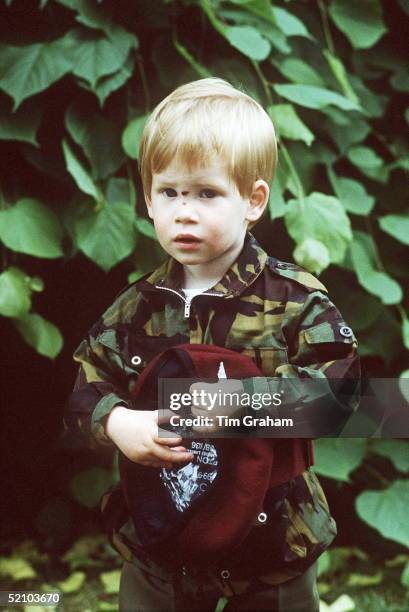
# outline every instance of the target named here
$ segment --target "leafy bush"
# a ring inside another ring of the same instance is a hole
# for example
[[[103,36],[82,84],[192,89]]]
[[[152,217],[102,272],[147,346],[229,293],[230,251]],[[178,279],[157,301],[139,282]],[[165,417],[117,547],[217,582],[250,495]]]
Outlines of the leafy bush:
[[[402,305],[407,277],[405,247],[409,241],[408,187],[404,180],[409,164],[408,146],[403,136],[409,117],[402,100],[409,87],[403,47],[396,43],[397,25],[407,17],[407,3],[373,0],[357,3],[341,0],[314,3],[259,0],[198,0],[141,2],[80,0],[43,0],[22,5],[18,0],[6,0],[2,13],[2,34],[0,82],[0,136],[4,157],[13,161],[12,173],[4,166],[1,195],[0,234],[4,252],[4,266],[0,278],[0,314],[13,321],[25,341],[42,354],[54,358],[63,344],[58,329],[32,310],[33,292],[44,290],[42,281],[24,272],[25,256],[48,259],[74,257],[80,251],[106,272],[129,256],[140,273],[156,264],[161,255],[150,223],[142,217],[143,203],[135,166],[139,138],[146,116],[159,99],[180,83],[208,76],[221,76],[261,101],[274,121],[280,140],[280,164],[270,197],[270,218],[273,223],[281,216],[294,243],[294,259],[318,275],[330,266],[324,277],[332,286],[341,270],[350,290],[339,296],[339,303],[359,337],[362,355],[379,355],[389,365],[409,344],[409,321]],[[382,338],[377,327],[382,319]]]

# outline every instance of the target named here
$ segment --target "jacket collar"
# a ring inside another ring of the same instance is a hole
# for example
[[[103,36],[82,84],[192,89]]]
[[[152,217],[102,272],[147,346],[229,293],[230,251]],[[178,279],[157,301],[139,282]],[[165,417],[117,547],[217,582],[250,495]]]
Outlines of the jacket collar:
[[[260,246],[252,234],[247,231],[242,250],[237,259],[227,271],[220,281],[205,293],[210,293],[220,295],[227,297],[234,297],[239,295],[260,275],[264,268],[268,257],[264,250]],[[178,292],[181,291],[183,278],[182,270],[182,265],[170,256],[163,264],[148,276],[136,282],[135,287],[143,291],[148,290],[167,289]]]

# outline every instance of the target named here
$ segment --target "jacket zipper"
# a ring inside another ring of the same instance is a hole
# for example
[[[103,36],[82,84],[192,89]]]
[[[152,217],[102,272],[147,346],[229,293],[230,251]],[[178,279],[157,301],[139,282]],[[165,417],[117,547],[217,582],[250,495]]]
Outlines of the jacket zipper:
[[[155,288],[164,290],[169,291],[175,294],[183,300],[184,304],[184,317],[187,318],[190,316],[190,312],[191,304],[193,300],[194,299],[200,295],[206,295],[218,297],[224,297],[224,296],[217,293],[208,292],[204,292],[195,296],[189,301],[184,298],[180,293],[173,289],[166,287],[155,285]]]

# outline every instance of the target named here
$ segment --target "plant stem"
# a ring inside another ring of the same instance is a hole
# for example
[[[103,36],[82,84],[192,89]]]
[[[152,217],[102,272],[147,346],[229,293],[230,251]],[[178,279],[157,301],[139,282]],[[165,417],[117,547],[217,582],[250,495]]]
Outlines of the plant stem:
[[[145,101],[145,114],[149,113],[151,109],[151,105],[150,96],[148,85],[144,68],[143,63],[141,56],[137,53],[137,61],[140,74],[144,93]]]
[[[287,148],[281,139],[280,144],[280,149],[285,159],[296,185],[298,193],[298,198],[300,202],[302,209],[304,206],[305,193],[299,176],[293,163],[290,155]]]
[[[328,49],[332,55],[335,55],[335,49],[330,29],[327,12],[326,7],[323,0],[317,0],[322,22],[323,30],[327,46]]]

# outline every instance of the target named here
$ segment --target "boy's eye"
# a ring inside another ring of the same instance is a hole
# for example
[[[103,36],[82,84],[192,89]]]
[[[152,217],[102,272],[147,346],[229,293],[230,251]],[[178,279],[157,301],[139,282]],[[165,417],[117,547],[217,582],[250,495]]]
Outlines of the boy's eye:
[[[201,193],[206,194],[205,197],[207,199],[213,198],[217,196],[216,192],[214,190],[210,189],[203,189],[201,192]]]
[[[175,197],[177,194],[175,190],[171,188],[166,188],[162,190],[162,193],[166,193],[164,194],[169,195],[165,192],[174,192],[170,194],[169,197]]]

